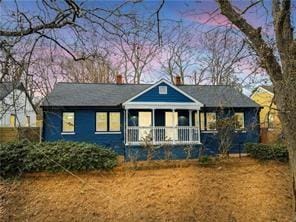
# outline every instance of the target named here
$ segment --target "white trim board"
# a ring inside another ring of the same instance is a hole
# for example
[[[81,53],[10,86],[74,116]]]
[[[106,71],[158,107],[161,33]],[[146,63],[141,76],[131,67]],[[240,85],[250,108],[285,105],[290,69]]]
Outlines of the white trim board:
[[[179,92],[180,93],[193,101],[194,102],[189,102],[189,104],[195,104],[199,106],[200,107],[205,105],[198,101],[194,98],[183,91],[166,80],[165,79],[161,79],[161,80],[152,85],[143,91],[129,99],[122,104],[124,106],[125,106],[130,103],[132,103],[131,101],[147,92],[155,87],[156,87],[162,83],[164,83],[171,87],[175,90]],[[158,102],[154,102],[153,104],[160,103]],[[167,104],[173,104],[168,102]],[[140,103],[144,103],[146,102],[142,102]],[[148,103],[149,102],[145,103],[148,104]],[[177,103],[172,103],[175,104]],[[186,104],[188,104],[187,102]]]
[[[167,109],[171,110],[173,109],[192,110],[200,110],[201,105],[200,107],[198,104],[194,103],[179,103],[161,102],[156,102],[158,103],[152,102],[132,102],[125,105],[125,109],[142,109],[140,108],[147,109]]]

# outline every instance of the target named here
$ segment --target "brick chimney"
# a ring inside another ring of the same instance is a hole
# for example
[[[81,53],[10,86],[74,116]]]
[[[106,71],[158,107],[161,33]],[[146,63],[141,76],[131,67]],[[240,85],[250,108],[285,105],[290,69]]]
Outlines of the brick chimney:
[[[180,76],[176,76],[175,79],[175,85],[177,86],[182,85],[181,78]]]
[[[122,74],[121,76],[121,74],[117,74],[116,77],[116,84],[123,84]]]

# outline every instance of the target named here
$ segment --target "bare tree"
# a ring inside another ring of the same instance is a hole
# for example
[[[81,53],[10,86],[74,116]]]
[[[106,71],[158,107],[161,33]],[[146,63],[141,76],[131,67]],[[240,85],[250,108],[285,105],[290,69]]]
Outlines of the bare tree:
[[[108,57],[108,55],[94,55],[86,60],[78,61],[74,61],[71,59],[66,59],[60,63],[61,71],[62,71],[62,75],[66,81],[84,83],[107,83],[114,82],[118,70],[113,66]]]
[[[262,27],[256,28],[249,23],[243,16],[253,7],[261,3],[261,1],[257,1],[251,2],[249,6],[243,9],[234,6],[227,0],[217,0],[222,14],[225,16],[244,34],[250,45],[256,52],[261,64],[261,67],[265,68],[274,86],[275,102],[276,102],[282,124],[288,147],[290,167],[293,179],[293,193],[294,199],[293,203],[294,207],[294,219],[296,222],[296,201],[295,197],[296,191],[296,46],[295,33],[293,33],[293,27],[291,17],[295,11],[292,10],[290,0],[273,0],[272,4],[273,14],[272,12],[275,37],[275,41],[274,45],[270,45],[263,36]]]
[[[228,31],[220,28],[204,33],[201,38],[200,45],[201,55],[199,59],[200,65],[200,71],[205,77],[208,82],[213,85],[230,85],[237,86],[241,84],[241,80],[238,74],[241,74],[246,67],[244,67],[244,63],[253,56],[251,52],[247,47],[244,40],[232,34]],[[252,67],[252,72],[258,67]]]
[[[184,83],[186,79],[192,80],[197,84],[201,82],[202,76],[197,74],[196,69],[197,61],[198,57],[196,36],[192,31],[192,26],[185,27],[182,23],[183,22],[179,22],[174,26],[166,31],[163,35],[163,48],[161,58],[161,66],[163,73],[167,75],[170,80],[174,83],[174,76],[181,76],[181,82]]]
[[[126,64],[125,70],[134,70],[133,82],[139,82],[143,71],[153,58],[153,54],[156,49],[157,36],[156,38],[157,26],[155,22],[149,25],[150,20],[159,19],[159,11],[163,4],[151,11],[152,16],[145,27],[141,24],[143,19],[134,12],[133,8],[138,2],[125,1],[120,3],[115,3],[112,8],[107,7],[97,4],[90,5],[72,0],[61,2],[43,0],[29,3],[34,5],[38,10],[32,11],[25,7],[25,2],[14,1],[9,9],[2,12],[0,23],[0,81],[23,81],[27,89],[30,84],[38,96],[45,96],[52,88],[55,82],[62,80],[71,81],[75,80],[89,82],[109,82],[114,80],[114,76],[120,66]],[[114,54],[101,54],[102,48],[109,47],[108,53],[115,51],[111,41],[114,37],[123,42],[122,48],[126,50],[115,59]],[[33,79],[33,85],[29,83],[28,78]],[[118,62],[122,57],[127,62]],[[5,7],[5,2],[0,2],[1,6]],[[96,46],[95,50],[90,46]],[[75,67],[77,73],[73,73]],[[72,68],[71,73],[68,68]],[[78,74],[78,70],[83,72]],[[102,44],[94,44],[100,42]]]
[[[219,141],[219,152],[222,157],[225,157],[229,155],[229,152],[231,147],[233,143],[233,139],[235,131],[235,119],[232,117],[228,117],[230,118],[219,119],[217,122],[217,126],[218,132],[217,136]]]
[[[155,23],[146,22],[142,22],[137,19],[135,19],[130,28],[131,31],[119,37],[114,39],[113,42],[116,48],[115,56],[118,60],[120,64],[120,70],[121,70],[126,82],[140,83],[143,73],[149,66],[153,60],[159,49],[158,40],[155,36]]]

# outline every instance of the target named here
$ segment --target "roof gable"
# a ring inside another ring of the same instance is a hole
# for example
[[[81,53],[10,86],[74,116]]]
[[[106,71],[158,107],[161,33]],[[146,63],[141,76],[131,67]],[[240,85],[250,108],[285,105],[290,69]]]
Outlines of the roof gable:
[[[137,95],[131,98],[122,104],[132,103],[143,102],[153,102],[172,103],[199,103],[197,104],[202,105],[201,103],[191,96],[177,87],[173,85],[165,80],[160,80],[160,81],[152,85],[148,88]],[[160,93],[161,88],[165,87],[165,93]]]
[[[4,100],[5,98],[13,92],[15,91],[13,90],[19,90],[24,93],[34,110],[36,113],[36,108],[27,92],[24,86],[21,82],[2,82],[4,83],[0,83],[0,101]],[[18,98],[19,97],[15,98],[18,99]]]
[[[0,101],[2,100],[8,95],[15,89],[18,89],[24,91],[24,88],[22,84],[20,83],[6,82],[2,82],[4,83],[0,83]]]

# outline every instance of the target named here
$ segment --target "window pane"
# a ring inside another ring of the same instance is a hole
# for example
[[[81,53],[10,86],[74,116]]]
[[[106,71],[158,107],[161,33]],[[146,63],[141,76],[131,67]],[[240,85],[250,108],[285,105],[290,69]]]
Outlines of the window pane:
[[[268,128],[274,128],[274,114],[273,113],[269,113],[268,118]]]
[[[110,127],[109,131],[120,131],[120,113],[118,112],[110,112],[109,121],[109,126],[110,124],[109,129]]]
[[[26,126],[29,127],[30,127],[30,116],[26,116]]]
[[[235,121],[236,127],[234,128],[239,129],[244,129],[244,113],[242,112],[238,112],[240,113],[235,113]]]
[[[205,114],[202,112],[200,112],[200,126],[201,130],[205,130]]]
[[[207,125],[207,130],[216,130],[216,113],[207,113],[206,116],[207,122],[206,127]]]
[[[159,86],[159,94],[167,94],[167,86]]]
[[[64,112],[63,115],[63,132],[74,132],[74,113],[72,112]]]
[[[107,113],[105,112],[97,112],[96,115],[96,131],[107,131]]]
[[[16,115],[12,114],[10,116],[10,127],[15,127],[16,119],[15,120],[15,116]]]

